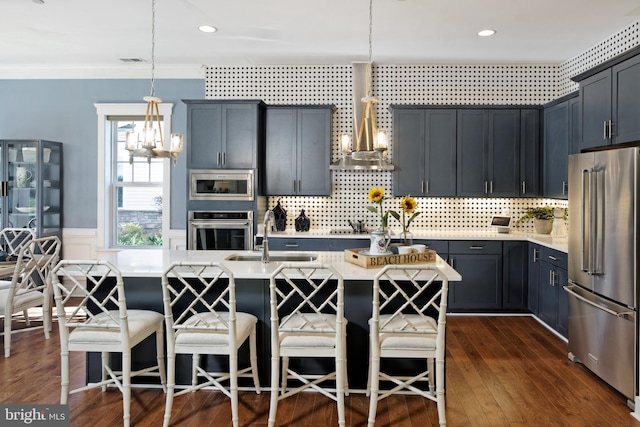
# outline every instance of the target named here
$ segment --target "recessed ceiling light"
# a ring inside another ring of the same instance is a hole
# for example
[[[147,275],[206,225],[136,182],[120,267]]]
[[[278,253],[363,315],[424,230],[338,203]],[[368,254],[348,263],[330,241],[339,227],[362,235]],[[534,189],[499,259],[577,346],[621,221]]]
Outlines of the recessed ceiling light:
[[[214,27],[209,25],[202,25],[198,27],[199,30],[206,33],[213,33],[217,31],[217,28]]]
[[[491,36],[495,34],[496,32],[495,30],[489,29],[485,29],[487,30],[482,30],[478,32],[478,36],[485,37]]]

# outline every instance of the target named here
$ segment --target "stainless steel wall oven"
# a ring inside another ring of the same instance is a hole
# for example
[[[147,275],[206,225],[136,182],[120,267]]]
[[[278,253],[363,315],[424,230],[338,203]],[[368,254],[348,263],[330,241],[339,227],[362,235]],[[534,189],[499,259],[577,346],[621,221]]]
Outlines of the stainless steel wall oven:
[[[195,250],[251,250],[253,231],[253,211],[188,211],[188,249]]]

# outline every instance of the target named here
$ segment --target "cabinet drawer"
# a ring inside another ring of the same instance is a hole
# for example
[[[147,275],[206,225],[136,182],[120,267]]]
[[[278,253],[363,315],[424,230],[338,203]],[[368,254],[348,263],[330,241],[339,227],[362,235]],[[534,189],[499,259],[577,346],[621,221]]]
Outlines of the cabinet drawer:
[[[568,269],[568,254],[560,251],[543,246],[540,246],[540,260],[547,262],[553,265],[564,269]]]
[[[269,249],[273,251],[275,250],[280,251],[325,251],[329,250],[328,245],[328,239],[302,238],[298,239],[292,238],[279,238],[269,237]]]
[[[414,238],[413,241],[414,244],[422,244],[426,245],[427,249],[430,249],[435,251],[445,259],[449,251],[449,242],[445,240],[439,240],[417,239]]]
[[[367,234],[366,238],[333,238],[328,240],[328,251],[342,251],[346,249],[369,248],[370,244],[370,239]]]
[[[449,254],[493,254],[502,255],[502,241],[489,241],[472,240],[468,241],[449,241]]]

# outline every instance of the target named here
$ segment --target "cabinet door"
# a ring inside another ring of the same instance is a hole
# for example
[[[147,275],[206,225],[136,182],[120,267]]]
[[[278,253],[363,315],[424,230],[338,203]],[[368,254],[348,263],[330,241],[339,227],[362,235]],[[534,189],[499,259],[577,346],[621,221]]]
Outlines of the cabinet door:
[[[488,184],[486,174],[487,166],[486,141],[487,125],[488,117],[485,110],[465,110],[457,111],[457,196],[465,197],[486,196],[488,189]]]
[[[556,280],[557,269],[556,267],[546,262],[540,262],[539,292],[538,303],[538,317],[548,325],[555,329],[557,321],[558,305],[558,299],[556,286],[557,278]]]
[[[539,316],[538,300],[539,298],[540,274],[540,248],[538,244],[529,243],[528,254],[528,308],[534,315]]]
[[[568,164],[569,120],[569,113],[568,102],[565,101],[544,110],[543,174],[543,196],[553,198],[567,198]]]
[[[608,138],[605,127],[612,118],[612,99],[611,68],[600,72],[580,82],[581,137],[581,149],[585,149],[607,145],[611,142]]]
[[[230,104],[223,106],[222,117],[222,156],[221,167],[227,168],[252,169],[257,167],[258,109],[257,104]]]
[[[520,158],[519,144],[520,138],[519,126],[520,122],[520,115],[518,110],[488,110],[488,151],[487,178],[489,182],[488,195],[495,197],[516,197],[520,195],[519,176],[520,170],[519,166]]]
[[[424,163],[426,167],[423,189],[423,196],[444,197],[456,196],[456,110],[426,110],[426,125],[425,158]],[[419,194],[417,193],[403,193],[407,194]]]
[[[393,109],[394,168],[393,191],[395,196],[403,196],[409,194],[416,196],[424,195],[425,165],[425,154],[427,142],[425,141],[426,123],[426,117],[425,110],[419,109]]]
[[[463,277],[462,282],[450,282],[449,297],[449,310],[454,311],[468,311],[499,310],[502,306],[502,256],[490,254],[454,254],[450,255],[452,265]]]
[[[416,196],[450,197],[456,195],[456,110],[450,109],[416,109],[394,109],[394,157],[395,161],[394,178],[394,194],[399,197],[408,194]]]
[[[579,97],[575,97],[568,100],[569,112],[569,154],[576,154],[581,152],[580,135],[580,101]]]
[[[617,65],[612,68],[612,115],[613,119],[612,136],[612,144],[618,144],[640,140],[640,108],[640,56],[636,56]]]
[[[316,108],[300,108],[297,115],[297,175],[296,194],[308,196],[329,196],[331,183],[329,166],[330,160],[331,138],[331,109],[327,108],[320,109]]]
[[[297,114],[294,108],[279,108],[271,109],[267,108],[266,121],[265,179],[264,186],[266,195],[294,195],[296,180],[296,162]]]
[[[222,104],[187,104],[187,151],[188,155],[187,162],[187,167],[191,169],[197,169],[218,168],[222,167],[221,163],[222,155]]]
[[[522,197],[538,197],[540,194],[540,117],[539,110],[535,109],[524,109],[520,111],[520,172],[519,195]]]
[[[528,291],[527,286],[528,274],[527,276],[528,246],[527,242],[509,242],[505,241],[503,244],[503,301],[502,308],[509,310],[523,311],[527,310]]]

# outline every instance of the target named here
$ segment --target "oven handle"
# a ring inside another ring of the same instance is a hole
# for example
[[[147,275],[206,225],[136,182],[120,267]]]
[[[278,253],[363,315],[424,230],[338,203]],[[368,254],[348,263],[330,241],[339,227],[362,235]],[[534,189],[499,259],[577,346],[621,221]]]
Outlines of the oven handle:
[[[576,285],[570,285],[568,286],[563,286],[563,288],[566,292],[580,300],[592,306],[605,312],[618,318],[622,318],[626,315],[633,315],[635,311],[616,311],[611,309],[595,303],[573,291]]]
[[[192,226],[209,226],[206,228],[211,228],[212,226],[219,227],[247,227],[251,225],[251,221],[241,221],[235,222],[203,220],[193,220],[190,222]]]

